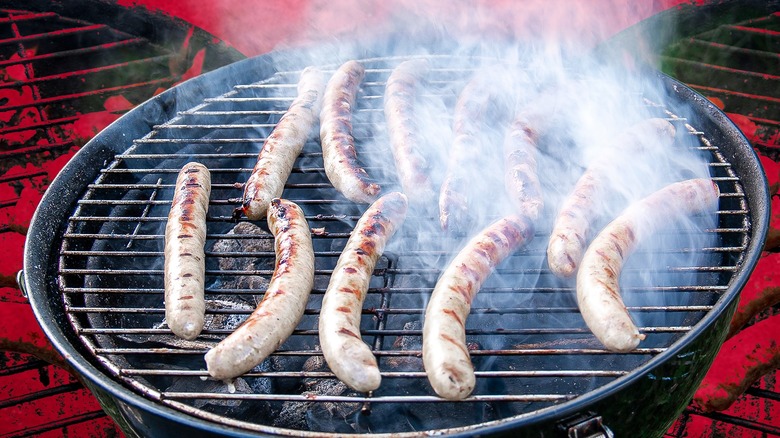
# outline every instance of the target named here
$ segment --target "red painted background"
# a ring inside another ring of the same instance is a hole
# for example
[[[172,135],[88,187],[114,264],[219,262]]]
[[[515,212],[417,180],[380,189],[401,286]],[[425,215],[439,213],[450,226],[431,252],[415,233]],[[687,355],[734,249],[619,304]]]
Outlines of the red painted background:
[[[180,18],[206,31],[248,56],[264,53],[280,46],[322,42],[332,38],[353,38],[402,26],[406,20],[424,18],[462,33],[510,35],[519,39],[548,34],[594,45],[639,21],[668,8],[682,4],[680,0],[637,1],[597,0],[578,2],[567,0],[455,0],[394,0],[369,2],[354,0],[211,0],[207,1],[117,0],[119,4],[130,9],[143,8]],[[0,330],[0,348],[21,354],[10,354],[0,370],[7,370],[29,361],[29,354],[55,364],[63,363],[43,336],[25,298],[21,295],[14,278],[22,266],[22,256],[26,230],[36,206],[49,183],[76,151],[75,147],[65,154],[52,159],[16,164],[0,176],[0,180],[26,174],[30,176],[15,184],[0,184],[0,205],[7,200],[10,206],[0,209]],[[12,382],[0,375],[0,400],[17,400],[13,407],[0,410],[0,436],[35,427],[55,417],[63,418],[94,413],[100,408],[86,391],[47,400],[34,405],[24,402],[25,394],[50,388],[54,382],[61,384],[75,383],[75,379],[61,368],[55,366],[15,375]],[[81,115],[68,128],[67,133],[82,144],[134,104],[120,99],[105,102],[105,111]],[[43,436],[112,436],[119,433],[108,418],[60,428]],[[763,287],[777,283],[780,260],[776,254],[761,260],[750,287]],[[699,418],[686,426],[689,437],[732,436],[728,430],[713,432],[711,422]],[[735,405],[731,413],[767,418],[775,407],[763,403]],[[762,158],[771,183],[777,184],[780,169],[774,161]],[[28,132],[3,133],[3,140],[13,144],[24,144]],[[4,95],[5,89],[0,96],[23,102],[33,97],[24,94]],[[748,136],[755,135],[749,123],[735,117]],[[24,114],[20,124],[37,122],[36,113]],[[183,78],[200,73],[197,59]],[[10,79],[22,73],[9,68],[2,72]],[[773,214],[773,226],[778,227],[778,213]],[[0,160],[6,159],[0,150]]]

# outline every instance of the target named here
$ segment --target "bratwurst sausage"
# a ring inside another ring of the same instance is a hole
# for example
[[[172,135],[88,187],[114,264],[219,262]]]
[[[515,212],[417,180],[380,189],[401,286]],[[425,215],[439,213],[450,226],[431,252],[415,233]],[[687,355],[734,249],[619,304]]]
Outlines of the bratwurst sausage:
[[[285,185],[296,159],[300,153],[318,119],[325,85],[324,75],[316,68],[308,67],[302,71],[297,87],[297,96],[264,143],[252,172],[245,185],[242,209],[247,217],[252,220],[261,220],[264,216],[272,199],[281,196]]]
[[[270,230],[275,237],[276,266],[271,280],[262,300],[252,314],[230,335],[206,353],[205,358],[209,374],[216,379],[228,379],[236,377],[252,369],[278,348],[292,333],[303,315],[314,281],[314,254],[310,229],[303,212],[298,205],[291,201],[275,198],[271,202],[267,212],[267,217]]]
[[[445,399],[456,400],[465,398],[473,391],[476,381],[473,367],[466,343],[465,324],[473,300],[482,285],[498,264],[533,237],[533,225],[526,217],[513,215],[497,220],[471,239],[449,264],[440,277],[433,291],[426,309],[423,331],[423,361],[428,380],[437,394]]]
[[[323,160],[326,175],[333,185],[338,190],[349,200],[360,203],[371,203],[381,190],[379,185],[370,181],[366,172],[359,164],[352,134],[352,113],[356,100],[359,87],[365,75],[365,68],[358,61],[348,61],[337,70],[327,83],[320,113],[320,137],[323,154]]]
[[[547,251],[549,269],[559,277],[570,277],[575,273],[592,232],[592,225],[598,216],[600,205],[608,196],[608,174],[615,171],[615,164],[610,154],[604,154],[601,159],[589,166],[576,183],[572,191],[564,201],[558,214],[551,233]],[[614,141],[614,147],[624,150],[641,150],[641,145],[656,139],[663,143],[671,143],[675,137],[675,127],[664,119],[654,118],[645,120],[629,127]]]
[[[536,221],[541,213],[544,206],[541,186],[537,171],[537,156],[536,133],[530,125],[528,118],[524,115],[518,115],[512,123],[505,137],[504,143],[505,171],[505,188],[518,213],[528,218],[532,221]]]
[[[202,163],[190,162],[183,166],[178,175],[176,185],[165,231],[164,266],[165,304],[165,317],[167,324],[174,334],[186,340],[193,340],[199,335],[203,328],[205,317],[205,258],[206,222],[211,186],[210,172]]]
[[[448,154],[447,168],[439,190],[439,216],[441,228],[450,233],[465,233],[469,228],[473,214],[471,197],[476,196],[471,189],[474,182],[474,174],[487,168],[487,156],[483,141],[485,137],[484,126],[486,118],[491,118],[493,114],[502,114],[506,112],[504,108],[498,111],[493,108],[504,104],[497,94],[493,76],[481,72],[474,75],[467,83],[459,94],[453,114],[453,142]],[[495,123],[503,123],[498,120],[490,120]]]
[[[415,98],[416,90],[430,67],[427,59],[413,59],[401,63],[392,72],[387,81],[385,92],[384,110],[395,166],[401,186],[411,202],[422,205],[431,201],[435,195],[432,183],[427,172],[429,166],[421,150],[423,146],[420,129],[415,116]]]
[[[576,292],[579,309],[587,325],[599,341],[609,350],[619,352],[632,351],[645,337],[634,324],[620,296],[619,278],[624,263],[641,241],[661,226],[688,216],[714,212],[718,207],[719,191],[717,186],[711,179],[701,178],[673,183],[632,204],[619,216],[602,230],[590,245],[584,255],[576,279]]]
[[[408,204],[406,195],[397,192],[393,192],[383,196],[369,206],[356,225],[335,267],[322,301],[319,324],[319,340],[324,357],[333,373],[343,382],[356,391],[365,392],[377,389],[382,381],[375,356],[361,338],[360,329],[361,310],[377,260],[381,256],[388,241],[405,219]]]

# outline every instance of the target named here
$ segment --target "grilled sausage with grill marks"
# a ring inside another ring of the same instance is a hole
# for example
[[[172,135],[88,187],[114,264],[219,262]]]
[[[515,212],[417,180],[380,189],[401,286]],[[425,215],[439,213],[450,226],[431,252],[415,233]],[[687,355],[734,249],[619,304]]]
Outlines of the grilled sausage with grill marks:
[[[439,192],[439,211],[441,229],[454,233],[461,233],[467,230],[471,221],[470,185],[474,182],[474,171],[483,169],[486,155],[481,139],[484,135],[482,125],[488,114],[494,114],[490,107],[502,104],[495,94],[495,84],[491,83],[492,76],[477,74],[466,84],[458,97],[454,111],[453,126],[454,139],[450,150],[446,171]],[[501,109],[500,114],[506,112]]]
[[[304,146],[318,119],[325,85],[325,78],[320,71],[312,67],[308,67],[302,71],[297,87],[297,96],[264,143],[252,172],[245,185],[242,209],[247,217],[252,220],[261,220],[265,215],[271,200],[282,195],[285,184],[290,174],[295,161]]]
[[[359,87],[365,75],[365,68],[358,61],[348,61],[337,70],[327,83],[320,113],[320,135],[325,173],[335,188],[341,192],[346,198],[354,202],[367,203],[374,201],[381,189],[379,185],[371,182],[365,170],[359,165],[352,135],[352,113],[356,100]]]
[[[410,202],[422,205],[431,201],[435,195],[433,185],[427,173],[428,165],[425,158],[421,152],[422,142],[420,128],[417,123],[414,110],[415,102],[415,91],[419,83],[430,68],[429,63],[426,59],[413,59],[401,63],[391,73],[386,83],[384,110],[397,174],[404,192],[409,198]]]
[[[541,193],[541,186],[537,172],[536,155],[537,151],[535,131],[530,127],[528,119],[522,115],[515,118],[505,138],[504,145],[505,169],[505,188],[518,213],[528,218],[532,221],[536,221],[541,213],[544,204]]]
[[[599,341],[610,351],[625,352],[633,350],[646,335],[641,334],[633,322],[622,300],[619,285],[619,279],[624,262],[631,254],[640,242],[662,225],[693,215],[714,212],[718,207],[719,189],[711,179],[701,178],[673,183],[632,204],[619,216],[605,227],[592,242],[585,253],[576,280],[576,292],[579,309],[587,325]]]
[[[252,369],[278,348],[292,333],[303,315],[314,281],[314,254],[310,229],[301,208],[292,201],[277,198],[272,200],[267,211],[268,225],[275,238],[276,266],[269,285],[262,300],[252,314],[230,335],[206,353],[205,358],[209,374],[216,379],[228,379],[236,377]]]
[[[438,395],[449,400],[457,400],[465,398],[473,391],[476,381],[473,366],[466,344],[465,323],[473,301],[481,286],[499,263],[533,238],[533,225],[526,217],[513,215],[497,220],[471,239],[449,264],[437,282],[426,309],[423,330],[423,363],[429,382]]]
[[[337,262],[322,301],[319,324],[319,340],[324,357],[333,373],[343,382],[354,390],[363,392],[375,390],[380,386],[381,378],[376,359],[370,349],[361,338],[360,328],[361,310],[377,260],[381,256],[388,241],[405,219],[408,201],[406,196],[398,192],[393,192],[383,196],[369,206],[356,225]]]
[[[165,302],[165,316],[167,324],[174,334],[186,340],[195,339],[202,330],[205,318],[205,258],[206,222],[211,186],[210,172],[202,163],[190,162],[183,166],[178,175],[171,208],[169,213],[165,231],[164,268]]]
[[[559,277],[570,277],[575,273],[592,232],[591,226],[598,216],[599,206],[608,195],[608,187],[607,175],[615,169],[616,165],[612,161],[610,155],[606,154],[604,158],[592,164],[577,181],[571,193],[564,201],[555,221],[547,249],[548,265],[551,271]],[[675,137],[675,128],[667,120],[654,118],[643,121],[631,126],[615,140],[615,147],[624,150],[635,148],[641,149],[641,144],[657,138],[660,142],[671,143]]]

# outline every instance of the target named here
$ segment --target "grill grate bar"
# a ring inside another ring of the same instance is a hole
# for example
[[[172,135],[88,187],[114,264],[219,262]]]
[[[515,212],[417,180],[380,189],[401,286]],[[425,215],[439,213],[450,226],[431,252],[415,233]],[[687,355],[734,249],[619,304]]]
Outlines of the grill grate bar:
[[[136,252],[128,251],[93,251],[63,250],[59,254],[70,256],[80,256],[93,257],[97,256],[114,257],[161,257],[165,254],[161,251],[140,251]],[[262,251],[254,252],[221,252],[206,251],[206,256],[223,257],[274,257],[275,253]],[[737,252],[745,250],[739,247],[714,247],[712,248],[704,248],[702,252]],[[679,270],[683,269],[686,270],[690,269],[699,270],[719,269],[721,267],[710,267],[700,266],[698,267],[689,267],[669,268]],[[415,251],[414,254],[421,255],[445,255],[448,253],[437,251]],[[322,257],[337,257],[341,254],[336,251],[322,251],[317,254]],[[674,252],[679,253],[689,253],[691,250],[682,249]],[[385,270],[382,272],[405,272],[407,271]],[[727,271],[730,267],[724,267]]]
[[[163,289],[159,288],[101,288],[63,287],[62,292],[66,294],[98,293],[113,294],[159,294],[163,293]],[[656,290],[662,292],[671,291],[694,292],[720,292],[724,291],[728,288],[724,286],[686,286],[688,287],[666,288],[656,288]],[[496,292],[517,293],[537,292],[541,293],[573,291],[572,289],[562,288],[525,288],[519,287],[510,290],[496,289],[492,289]],[[205,288],[206,294],[215,294],[219,293],[228,294],[257,294],[257,290],[251,289],[222,288],[218,289]],[[394,288],[395,292],[401,294],[410,294],[415,293],[430,292],[430,288]],[[324,293],[325,289],[315,288],[311,290],[313,295],[320,295]],[[390,312],[389,309],[384,312]]]
[[[43,389],[39,389],[32,393],[11,397],[0,401],[0,409],[6,409],[13,406],[25,403],[29,403],[38,400],[83,389],[85,387],[79,382],[70,383]]]
[[[135,239],[140,231],[143,221],[150,212],[151,205],[147,205],[144,209],[138,222],[132,233],[132,236],[127,244],[124,248],[130,249]],[[157,182],[157,186],[152,192],[149,199],[150,201],[154,201],[158,194],[162,178],[159,178]]]
[[[287,110],[232,110],[228,111],[206,110],[193,110],[191,111],[182,111],[177,114],[180,116],[217,116],[221,117],[234,116],[252,116],[275,115],[283,115]]]
[[[5,377],[12,376],[33,370],[37,370],[45,367],[50,365],[50,363],[42,360],[38,359],[31,358],[30,360],[22,363],[11,365],[5,365],[4,368],[0,369],[0,377]]]
[[[288,105],[294,98],[294,96],[284,96],[262,97],[238,97],[222,96],[224,97],[208,98],[204,99],[204,103],[208,104],[217,103],[257,103],[278,102],[282,105]]]
[[[160,189],[170,189],[176,186],[173,184],[162,184],[89,184],[87,187],[91,189],[100,190],[122,190],[126,191],[133,190]],[[232,189],[241,188],[241,183],[215,183],[211,185],[212,189]],[[89,220],[100,217],[101,216],[92,216],[82,219]],[[125,218],[115,218],[105,219],[106,217],[102,220],[121,220]],[[309,186],[297,185],[295,187],[307,187]],[[72,218],[78,220],[82,218]]]
[[[755,34],[761,36],[780,37],[780,32],[771,29],[765,28],[756,27],[747,25],[727,24],[721,27],[728,30],[734,30],[742,32]]]
[[[7,24],[18,23],[26,21],[34,21],[52,18],[56,18],[57,14],[53,12],[48,12],[34,13],[25,11],[21,11],[23,12],[15,13],[8,17],[4,17],[0,18],[0,24]]]
[[[114,87],[103,88],[79,93],[67,94],[52,97],[37,99],[35,102],[36,105],[41,106],[80,99],[91,96],[99,96],[107,94],[113,94],[138,88],[151,87],[168,86],[181,78],[172,76],[170,77]],[[4,111],[16,110],[29,107],[29,104],[17,104],[13,105],[2,106]]]
[[[228,158],[228,159],[235,158],[241,159],[246,158],[256,158],[259,152],[244,152],[242,153],[198,153],[189,155],[189,157],[197,159]],[[154,154],[123,154],[115,156],[117,159],[128,160],[166,159],[172,159],[181,158],[180,154],[173,154],[158,153]],[[126,187],[120,184],[114,184],[112,185],[101,185],[108,187]]]
[[[534,307],[532,308],[476,308],[472,309],[472,314],[519,314],[542,313],[575,313],[579,310],[575,307]],[[129,308],[125,307],[86,307],[68,306],[67,311],[74,313],[115,313],[119,312],[147,314],[164,313],[164,309],[160,308],[144,307]],[[708,305],[692,306],[627,306],[628,311],[645,312],[698,312],[711,310],[714,306]],[[422,309],[387,308],[383,309],[363,310],[362,314],[385,314],[409,315],[425,313]],[[254,310],[248,309],[207,309],[206,314],[226,314],[249,315]],[[305,315],[319,315],[318,309],[305,309]],[[159,329],[137,329],[141,330],[151,330],[156,333],[160,332]],[[415,332],[407,330],[402,334],[412,334]],[[154,293],[161,294],[164,290],[158,289]],[[246,290],[250,293],[256,293],[259,291]],[[485,290],[488,294],[495,291]],[[75,293],[85,293],[83,290]],[[128,292],[124,288],[121,292]]]
[[[765,96],[752,94],[730,90],[715,87],[693,84],[689,84],[690,87],[703,94],[714,93],[729,96],[736,96],[761,102],[773,105],[780,103],[780,98],[769,96]]]
[[[764,389],[755,386],[751,386],[745,393],[753,396],[772,400],[780,402],[780,393]]]
[[[30,179],[41,176],[44,176],[48,174],[46,171],[40,170],[42,171],[37,171],[17,173],[10,175],[7,173],[1,176],[0,177],[0,184],[3,184],[11,182],[18,181],[26,179]]]
[[[273,123],[250,123],[248,124],[199,124],[161,125],[154,126],[154,129],[159,130],[164,129],[175,130],[198,129],[266,129],[270,130],[277,124]]]
[[[667,58],[666,59],[671,60],[671,59],[683,66],[691,68],[701,68],[708,69],[728,74],[735,77],[744,77],[744,81],[751,80],[755,80],[776,81],[780,80],[780,76],[749,70],[728,67],[680,58]],[[780,61],[780,55],[776,54],[771,54],[776,58]]]
[[[101,409],[96,411],[82,413],[58,420],[49,422],[24,429],[23,431],[9,435],[4,435],[4,438],[12,438],[35,437],[40,436],[48,432],[54,432],[53,435],[57,436],[61,435],[68,426],[80,424],[103,418],[107,416],[106,412]]]
[[[615,354],[605,349],[593,348],[526,348],[528,349],[486,350],[469,350],[470,355],[475,356],[535,356],[558,355],[610,355]],[[203,355],[208,351],[203,348],[194,348],[188,349],[156,347],[148,348],[94,348],[93,353],[100,356],[123,355]],[[373,353],[378,357],[421,357],[421,350],[405,350],[401,351],[391,350],[378,350]],[[309,350],[280,350],[272,354],[276,356],[321,356],[321,353]],[[624,354],[628,356],[656,355],[663,352],[666,348],[638,348]]]
[[[104,239],[108,240],[125,239],[132,237],[132,234],[122,233],[81,233],[70,231],[65,233],[65,237],[76,239],[80,238],[85,239]],[[328,232],[317,237],[328,238],[341,238],[348,237],[349,233]],[[342,218],[338,218],[328,217],[322,218],[315,216],[310,218],[312,220],[324,220],[331,221],[348,220],[352,221],[357,219],[353,217],[346,216]],[[219,233],[207,233],[206,238],[213,239],[234,238],[234,236],[229,234]],[[164,234],[153,233],[138,236],[139,238],[154,239],[164,238]],[[729,228],[722,231],[725,233],[738,232],[739,229],[733,229]],[[745,246],[737,247],[720,247],[729,249],[744,250]],[[257,236],[247,235],[239,236],[235,238],[257,238]],[[707,232],[719,232],[720,229],[712,229]],[[75,219],[70,222],[81,222]],[[145,205],[144,203],[133,205]]]
[[[145,43],[148,41],[143,38],[130,38],[122,40],[91,46],[65,50],[43,54],[28,56],[20,58],[4,60],[0,60],[0,67],[2,67],[46,60],[67,57],[73,57],[83,55],[92,55],[102,52],[125,48]]]
[[[537,329],[507,329],[495,330],[467,329],[465,333],[469,336],[494,335],[558,335],[587,334],[591,332],[586,328],[557,328],[553,329],[539,328]],[[103,329],[83,328],[78,331],[82,335],[160,335],[171,334],[170,330],[149,328],[137,329]],[[381,336],[385,335],[396,336],[422,336],[420,331],[380,329],[365,329],[360,332],[365,336]],[[683,333],[690,330],[692,326],[668,326],[666,327],[640,327],[640,330],[649,333]],[[204,329],[203,335],[229,335],[234,330],[218,329]],[[319,333],[315,330],[295,330],[292,335],[315,336]],[[154,311],[149,314],[162,313],[159,311]]]
[[[53,40],[67,35],[80,34],[100,31],[110,29],[109,26],[100,24],[96,24],[62,29],[56,31],[33,34],[4,39],[0,39],[0,45],[19,44],[42,40]]]
[[[15,88],[21,86],[28,86],[30,85],[76,78],[123,69],[131,68],[135,66],[166,62],[173,55],[168,54],[151,57],[103,66],[91,68],[70,71],[65,73],[60,73],[55,75],[39,76],[27,79],[23,81],[17,81],[4,84],[0,84],[0,89],[5,88]],[[164,80],[173,81],[172,77],[163,79]],[[125,88],[129,87],[129,84],[122,87]],[[29,62],[29,59],[24,60]]]
[[[478,371],[474,373],[479,377],[506,377],[510,378],[525,377],[620,377],[627,374],[627,371],[617,370],[529,370],[507,371]],[[180,370],[158,369],[121,369],[121,374],[129,376],[164,376],[197,377],[207,377],[208,373],[204,370]],[[333,373],[327,372],[302,371],[297,372],[277,371],[273,372],[249,372],[245,374],[246,377],[315,378],[334,378]],[[425,378],[425,372],[386,372],[382,373],[383,378]]]
[[[61,118],[44,120],[40,122],[13,126],[0,129],[0,136],[12,133],[21,132],[62,125],[69,124],[79,120],[80,116],[70,116]]]
[[[20,155],[35,154],[43,152],[52,152],[58,149],[64,149],[73,147],[76,144],[70,140],[65,142],[54,142],[47,144],[25,147],[21,147],[16,149],[4,151],[0,151],[0,160],[7,159]]]
[[[163,399],[174,400],[186,399],[190,400],[205,399],[228,400],[255,400],[274,401],[323,402],[375,403],[424,403],[441,402],[439,398],[432,396],[382,396],[372,397],[350,396],[298,395],[268,394],[255,394],[237,393],[233,394],[217,393],[185,392],[163,392],[161,395]],[[577,397],[573,395],[539,394],[537,395],[474,395],[460,401],[460,403],[477,402],[543,402],[560,403]]]
[[[89,269],[65,268],[60,270],[62,275],[95,275],[140,276],[158,276],[163,274],[163,269]],[[244,270],[206,269],[206,275],[222,275],[263,276],[269,276],[273,274],[273,270],[262,269],[256,270]],[[657,268],[651,271],[643,270],[640,272],[654,272],[658,271],[669,272],[682,272],[690,270],[696,270],[710,272],[717,272],[724,271],[731,272],[738,268],[737,266],[729,266],[724,269],[717,267],[708,267],[702,266],[690,268],[686,267],[665,268]],[[440,272],[440,269],[434,268],[425,268],[413,269],[384,269],[383,272],[387,274],[405,275],[414,274],[435,274]],[[537,274],[545,272],[547,270],[538,269],[500,269],[495,272],[498,274]],[[324,275],[329,276],[333,271],[330,269],[315,269],[315,275]],[[631,272],[629,269],[623,272]],[[624,290],[630,290],[629,287]]]
[[[710,419],[739,426],[746,429],[773,435],[780,436],[780,428],[769,424],[749,420],[732,415],[717,412],[709,413],[702,413],[697,411],[685,410],[686,414],[702,416]]]

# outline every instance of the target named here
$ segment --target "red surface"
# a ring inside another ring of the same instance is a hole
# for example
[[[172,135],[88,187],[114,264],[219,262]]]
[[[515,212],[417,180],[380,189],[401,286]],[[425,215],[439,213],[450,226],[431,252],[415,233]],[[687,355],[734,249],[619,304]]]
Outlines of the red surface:
[[[150,0],[117,0],[128,8],[141,7],[182,18],[223,40],[248,56],[264,53],[283,45],[326,42],[331,38],[347,37],[397,29],[409,21],[423,19],[466,35],[486,33],[526,38],[546,33],[585,44],[594,44],[651,15],[684,2],[677,0],[640,1],[596,0],[581,2],[566,0],[526,0],[520,8],[515,0],[437,0],[342,1],[326,0],[253,1],[243,0],[182,1]],[[8,169],[0,178],[26,174],[35,175],[11,183],[0,183],[0,202],[8,200],[14,205],[0,209],[0,224],[4,230],[0,236],[0,349],[26,352],[55,363],[60,361],[44,337],[28,305],[15,284],[14,277],[21,268],[25,233],[31,217],[44,191],[52,179],[75,152],[74,148],[55,159],[18,164]],[[42,402],[38,405],[23,403],[0,411],[0,436],[34,427],[53,418],[63,418],[95,411],[96,404],[93,398],[82,391]],[[8,400],[30,391],[73,382],[73,378],[63,371],[50,367],[38,375],[20,374],[12,381],[0,377],[0,400]],[[69,134],[81,144],[117,117],[117,110],[127,109],[133,103],[116,99],[106,102],[104,112],[81,115],[69,128]],[[118,433],[110,421],[105,418],[85,423],[80,430],[65,426],[56,432],[40,436],[111,436]],[[687,437],[731,436],[755,436],[742,433],[737,435],[734,428],[720,429],[703,417],[693,417],[685,427]],[[776,406],[769,402],[756,402],[746,399],[732,407],[732,413],[753,418],[768,418]],[[777,257],[761,261],[755,275],[757,279],[773,275],[777,264]],[[29,89],[11,95],[12,90],[0,90],[0,96],[22,103],[30,101]],[[30,132],[4,133],[2,139],[11,143],[24,143]],[[11,354],[0,369],[28,362],[31,356]],[[762,159],[772,181],[776,183],[780,170],[774,161]],[[34,124],[40,118],[33,111],[21,119],[20,123]],[[185,79],[199,73],[200,67],[197,61],[185,75]],[[742,128],[750,135],[750,127],[745,121],[735,117]],[[8,68],[2,73],[11,78],[21,73]],[[778,227],[780,216],[775,212],[772,225]],[[9,114],[0,112],[0,120],[8,120]],[[773,380],[765,384],[776,390]],[[6,160],[0,150],[0,160]]]
[[[37,437],[52,438],[65,436],[84,437],[110,437],[117,436],[116,427],[111,419],[103,414],[99,405],[95,399],[71,374],[56,366],[48,366],[15,373],[11,376],[0,376],[0,387],[3,392],[3,401],[9,401],[12,405],[2,410],[3,419],[0,423],[0,435],[30,434]],[[2,364],[7,368],[30,361],[29,355],[11,354],[7,363]],[[52,421],[61,421],[61,427],[46,431]],[[47,397],[40,397],[41,392],[52,392]]]
[[[264,53],[282,45],[327,42],[330,38],[350,37],[400,29],[412,22],[424,22],[432,26],[445,27],[457,35],[479,35],[488,34],[514,37],[521,39],[543,35],[576,41],[581,44],[595,44],[649,16],[667,8],[688,2],[680,0],[633,1],[627,0],[590,0],[573,2],[569,0],[523,0],[521,4],[514,0],[386,0],[382,1],[334,0],[247,1],[243,0],[221,0],[205,2],[187,1],[172,2],[163,0],[118,0],[120,4],[130,7],[143,7],[182,18],[220,38],[248,56]]]

